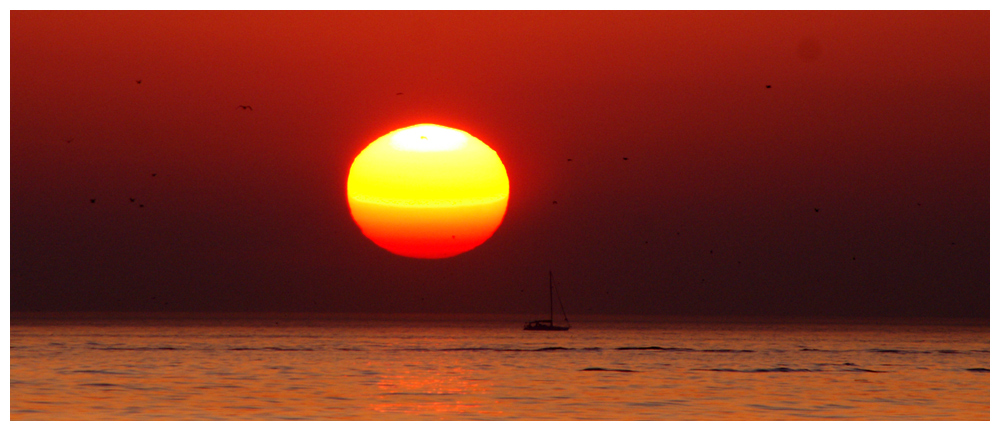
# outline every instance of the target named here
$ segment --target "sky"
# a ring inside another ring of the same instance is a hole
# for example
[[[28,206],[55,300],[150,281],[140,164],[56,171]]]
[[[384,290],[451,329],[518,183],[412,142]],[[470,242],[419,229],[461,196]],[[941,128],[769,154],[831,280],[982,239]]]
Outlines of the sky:
[[[11,311],[255,311],[546,314],[549,270],[568,314],[727,316],[989,317],[989,12],[751,12],[538,12],[468,12],[10,11],[10,301]],[[463,129],[495,150],[507,170],[511,189],[504,221],[489,240],[469,252],[446,259],[413,259],[390,254],[366,238],[352,219],[346,195],[347,174],[356,154],[385,133],[423,122]]]

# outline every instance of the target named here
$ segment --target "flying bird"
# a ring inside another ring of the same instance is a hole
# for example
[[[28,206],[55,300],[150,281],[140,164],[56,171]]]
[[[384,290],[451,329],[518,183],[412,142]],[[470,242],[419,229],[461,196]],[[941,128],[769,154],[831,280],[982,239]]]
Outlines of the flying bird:
[[[251,106],[247,105],[239,105],[238,108],[240,108],[244,110],[248,110],[252,111],[253,109]]]
[[[814,208],[815,212],[818,212],[816,213],[820,212],[820,209],[819,208]]]
[[[135,202],[135,198],[129,198],[130,202],[134,203]]]
[[[141,84],[142,82],[141,78],[140,80],[136,80],[137,85],[138,84]]]
[[[396,95],[399,96],[404,94],[405,93],[399,92],[397,92]]]
[[[68,144],[72,142],[75,138],[68,138],[70,139],[66,139],[66,143]]]
[[[156,173],[152,173],[151,175],[152,177],[156,177],[157,174]]]
[[[93,203],[91,204],[96,203],[96,199],[90,199],[90,202]]]
[[[627,161],[628,159],[628,157],[623,157],[623,160]]]
[[[766,88],[770,89],[771,87],[771,85],[766,85]]]

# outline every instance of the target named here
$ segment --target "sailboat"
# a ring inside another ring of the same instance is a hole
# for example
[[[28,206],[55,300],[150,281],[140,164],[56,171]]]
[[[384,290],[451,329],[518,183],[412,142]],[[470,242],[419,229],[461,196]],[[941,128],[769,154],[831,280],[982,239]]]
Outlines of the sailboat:
[[[524,330],[543,331],[565,331],[570,329],[569,322],[561,302],[561,297],[559,300],[561,309],[563,313],[566,325],[564,326],[555,325],[553,321],[553,289],[554,291],[552,276],[552,272],[549,270],[550,316],[549,320],[539,320],[528,322],[524,325]]]

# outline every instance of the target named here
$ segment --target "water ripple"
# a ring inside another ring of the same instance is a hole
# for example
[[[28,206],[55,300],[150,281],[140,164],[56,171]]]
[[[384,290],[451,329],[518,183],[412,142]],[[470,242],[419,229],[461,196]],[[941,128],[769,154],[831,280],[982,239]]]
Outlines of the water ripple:
[[[114,347],[111,346],[107,347],[91,347],[95,350],[116,351],[144,351],[167,350],[185,350],[170,346],[148,347]]]
[[[234,347],[227,350],[236,351],[315,351],[315,349],[309,348],[293,348],[271,347]]]
[[[738,349],[700,349],[683,348],[671,347],[649,346],[643,347],[619,347],[615,350],[651,350],[662,351],[685,352],[721,353],[754,353],[754,350]]]
[[[597,367],[591,367],[580,370],[581,371],[598,371],[619,372],[630,373],[637,372],[637,371],[626,369],[612,369]]]
[[[134,373],[106,370],[95,370],[85,369],[83,370],[77,370],[71,371],[71,373],[90,374],[118,375],[130,375]]]

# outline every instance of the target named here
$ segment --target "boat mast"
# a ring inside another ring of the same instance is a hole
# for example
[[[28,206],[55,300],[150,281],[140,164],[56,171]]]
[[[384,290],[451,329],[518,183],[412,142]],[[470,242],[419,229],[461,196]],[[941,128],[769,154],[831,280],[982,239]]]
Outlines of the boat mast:
[[[553,303],[553,289],[552,274],[551,270],[549,271],[550,281],[550,322],[554,322]]]

